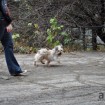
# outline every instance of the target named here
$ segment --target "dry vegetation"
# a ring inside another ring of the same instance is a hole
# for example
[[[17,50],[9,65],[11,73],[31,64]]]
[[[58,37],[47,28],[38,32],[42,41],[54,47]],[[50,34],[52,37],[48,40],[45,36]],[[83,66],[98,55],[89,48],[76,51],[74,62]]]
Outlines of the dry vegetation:
[[[82,27],[84,30],[84,27],[88,27],[93,30],[94,35],[98,34],[105,43],[105,31],[103,25],[104,27],[105,21],[105,7],[104,9],[105,1],[103,0],[18,0],[8,0],[9,2],[9,6],[11,10],[12,18],[13,16],[14,22],[13,20],[14,29],[13,33],[17,33],[21,36],[15,41],[18,41],[20,45],[16,44],[17,48],[17,52],[25,46],[27,46],[25,50],[25,47],[23,51],[24,53],[26,50],[30,50],[27,52],[34,52],[35,50],[35,48],[46,46],[46,35],[47,37],[46,31],[50,26],[49,21],[51,18],[56,17],[59,23],[64,25],[64,29],[62,30],[68,31],[68,35],[71,35],[70,30],[71,27]],[[39,26],[39,32],[37,35],[36,32],[37,30],[35,29],[34,24],[38,24]],[[27,24],[31,23],[32,25],[30,26]],[[95,38],[93,38],[93,42],[95,42]],[[95,28],[91,27],[94,26],[95,26]]]

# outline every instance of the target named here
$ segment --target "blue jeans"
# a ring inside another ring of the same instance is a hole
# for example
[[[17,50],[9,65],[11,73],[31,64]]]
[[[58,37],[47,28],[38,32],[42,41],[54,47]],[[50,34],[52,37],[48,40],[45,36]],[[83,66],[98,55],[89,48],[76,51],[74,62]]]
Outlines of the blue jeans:
[[[8,32],[7,33],[6,26],[6,22],[4,20],[0,20],[0,40],[4,48],[5,56],[8,69],[10,74],[13,75],[17,74],[22,72],[22,71],[14,55],[13,51],[13,47],[12,34]]]

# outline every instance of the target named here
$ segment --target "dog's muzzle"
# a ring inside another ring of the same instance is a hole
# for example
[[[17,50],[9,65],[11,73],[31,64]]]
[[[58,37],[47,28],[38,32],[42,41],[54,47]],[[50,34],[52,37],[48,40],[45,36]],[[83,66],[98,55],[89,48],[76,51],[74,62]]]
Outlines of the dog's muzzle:
[[[57,55],[60,56],[62,55],[62,52],[58,52]]]

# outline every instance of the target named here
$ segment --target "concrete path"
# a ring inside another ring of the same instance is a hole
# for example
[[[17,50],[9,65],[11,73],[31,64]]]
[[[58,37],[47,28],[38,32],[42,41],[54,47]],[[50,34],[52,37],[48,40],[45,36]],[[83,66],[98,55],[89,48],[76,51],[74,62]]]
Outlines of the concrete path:
[[[28,71],[27,76],[17,77],[13,77],[9,75],[5,61],[4,56],[0,54],[0,105],[105,105],[105,53],[99,52],[74,52],[69,54],[65,54],[60,58],[61,60],[61,64],[55,63],[57,62],[52,62],[50,66],[48,67],[39,63],[39,67],[35,67],[33,64],[34,59],[34,55],[16,55],[16,57],[20,64],[23,69],[27,69]]]

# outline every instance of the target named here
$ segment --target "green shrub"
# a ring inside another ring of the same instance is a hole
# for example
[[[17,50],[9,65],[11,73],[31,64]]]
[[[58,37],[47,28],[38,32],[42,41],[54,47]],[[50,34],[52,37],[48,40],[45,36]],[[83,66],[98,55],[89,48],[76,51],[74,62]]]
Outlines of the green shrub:
[[[50,21],[50,26],[47,30],[47,36],[46,40],[49,47],[53,47],[61,43],[60,42],[59,40],[55,40],[56,36],[61,35],[61,31],[64,26],[62,25],[58,25],[57,19],[55,18],[51,18]]]

